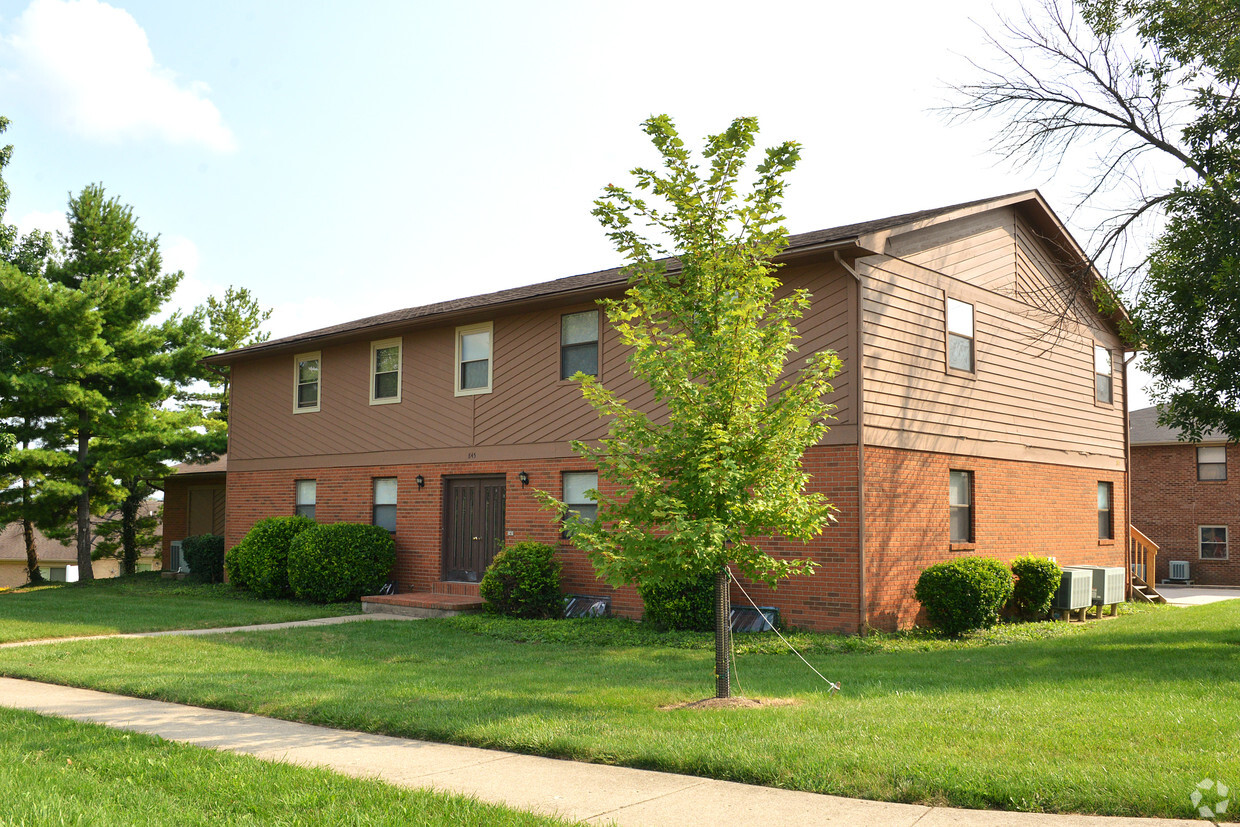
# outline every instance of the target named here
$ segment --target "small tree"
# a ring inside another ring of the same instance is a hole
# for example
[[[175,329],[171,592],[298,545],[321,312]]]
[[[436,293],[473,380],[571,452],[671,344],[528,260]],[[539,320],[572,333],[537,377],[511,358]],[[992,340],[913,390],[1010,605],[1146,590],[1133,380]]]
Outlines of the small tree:
[[[704,154],[710,167],[701,175],[667,115],[648,119],[643,127],[662,156],[663,170],[634,169],[638,189],[650,191],[665,203],[656,207],[621,187],[609,185],[593,211],[628,264],[629,288],[624,298],[602,303],[623,345],[631,351],[628,361],[632,374],[648,383],[666,414],[638,411],[590,376],[578,374],[586,401],[610,421],[607,437],[597,444],[573,442],[574,451],[594,462],[609,487],[597,492],[598,521],[584,522],[546,494],[543,500],[567,513],[573,543],[586,552],[601,575],[613,585],[676,583],[708,573],[715,577],[716,696],[730,697],[729,566],[772,586],[786,576],[811,572],[812,561],[774,558],[750,538],[779,535],[806,541],[821,532],[836,511],[821,493],[805,493],[809,476],[800,465],[803,453],[823,437],[830,408],[823,399],[841,362],[833,352],[811,353],[798,373],[788,376],[786,361],[795,352],[796,322],[809,307],[810,295],[798,289],[777,300],[776,257],[787,242],[780,212],[786,177],[799,158],[799,146],[791,141],[767,150],[751,190],[741,195],[737,186],[759,125],[755,118],[739,118],[725,131],[708,139]],[[635,218],[667,239],[649,240],[633,225]]]

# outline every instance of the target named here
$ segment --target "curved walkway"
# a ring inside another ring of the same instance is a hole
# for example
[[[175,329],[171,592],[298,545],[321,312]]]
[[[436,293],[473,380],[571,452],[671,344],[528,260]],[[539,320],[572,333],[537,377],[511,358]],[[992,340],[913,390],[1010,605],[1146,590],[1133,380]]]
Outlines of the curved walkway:
[[[262,759],[323,767],[348,775],[374,778],[405,787],[432,787],[514,807],[598,824],[702,826],[762,824],[919,827],[1136,827],[1140,825],[1201,825],[1209,822],[979,811],[859,800],[755,786],[682,775],[574,762],[332,729],[250,715],[154,701],[30,681],[0,678],[0,705],[156,735],[165,739],[256,756]]]

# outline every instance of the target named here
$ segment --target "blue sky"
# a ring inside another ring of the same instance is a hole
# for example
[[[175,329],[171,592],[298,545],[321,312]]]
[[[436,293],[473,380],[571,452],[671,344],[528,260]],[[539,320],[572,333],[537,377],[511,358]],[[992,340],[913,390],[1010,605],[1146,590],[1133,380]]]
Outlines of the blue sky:
[[[608,182],[626,183],[628,168],[655,160],[638,124],[651,113],[671,113],[692,147],[742,113],[760,117],[762,146],[793,138],[805,146],[785,206],[794,233],[1036,187],[1066,219],[1083,177],[1014,167],[986,151],[994,124],[950,125],[933,110],[950,96],[945,85],[974,76],[965,58],[986,59],[982,30],[997,25],[989,0],[837,2],[465,2],[138,2],[131,0],[0,0],[0,112],[13,122],[3,139],[16,147],[6,176],[12,190],[7,220],[25,228],[62,226],[67,195],[97,181],[134,207],[144,230],[161,234],[166,263],[187,273],[177,301],[188,308],[232,284],[248,286],[274,312],[270,326],[277,337],[388,310],[611,267],[620,263],[590,213],[591,201]],[[1072,226],[1083,242],[1087,226]]]

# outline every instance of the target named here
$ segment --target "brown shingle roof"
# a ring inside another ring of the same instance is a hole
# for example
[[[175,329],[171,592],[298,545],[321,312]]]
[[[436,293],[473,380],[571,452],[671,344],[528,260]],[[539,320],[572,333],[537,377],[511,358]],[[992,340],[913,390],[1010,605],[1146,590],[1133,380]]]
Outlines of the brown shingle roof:
[[[210,356],[204,361],[210,364],[228,364],[240,355],[249,356],[404,322],[410,322],[477,309],[575,293],[602,293],[625,284],[627,280],[624,268],[614,268],[442,302],[392,311]],[[844,243],[865,235],[937,217],[958,210],[1018,197],[1041,198],[1036,190],[1030,190],[814,231],[790,236],[784,256],[819,246]]]
[[[37,554],[41,562],[61,562],[76,563],[76,546],[72,541],[66,543],[49,538],[35,526],[34,531]],[[26,560],[25,543],[21,523],[15,522],[0,527],[0,560]],[[146,499],[139,508],[140,514],[157,513],[162,506],[162,501],[154,499]],[[119,515],[118,511],[106,515],[106,519],[117,519]]]
[[[176,475],[185,475],[219,473],[225,473],[227,469],[227,452],[218,456],[210,462],[199,464],[184,463],[174,466],[172,470]]]

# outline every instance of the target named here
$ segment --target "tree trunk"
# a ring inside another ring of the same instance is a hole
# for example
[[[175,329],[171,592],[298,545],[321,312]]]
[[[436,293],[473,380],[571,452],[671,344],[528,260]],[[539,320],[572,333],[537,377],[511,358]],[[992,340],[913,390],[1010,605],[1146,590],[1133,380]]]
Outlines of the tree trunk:
[[[30,517],[31,502],[29,481],[23,477],[21,481],[23,507],[22,524],[27,566],[27,580],[32,585],[39,585],[44,581],[38,565],[37,551],[35,542],[33,522]]]
[[[77,498],[77,517],[76,521],[78,577],[80,581],[90,581],[94,579],[91,558],[90,491],[90,470],[88,464],[89,456],[88,452],[90,433],[88,413],[84,410],[79,410],[79,419],[77,457],[79,476],[78,480],[81,490]]]
[[[142,483],[135,481],[131,486],[127,486],[128,492],[121,504],[121,539],[122,545],[121,562],[121,573],[127,575],[135,573],[139,550],[137,545],[136,526],[137,515],[144,496]]]
[[[732,698],[730,659],[731,643],[730,620],[730,587],[728,571],[726,567],[715,574],[715,656],[716,698]]]

